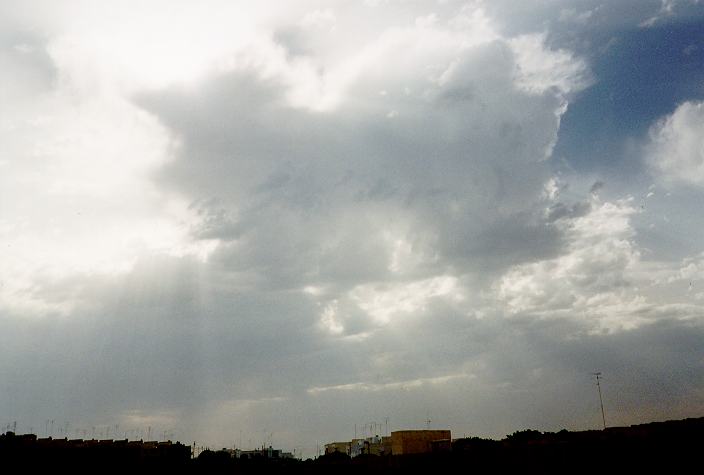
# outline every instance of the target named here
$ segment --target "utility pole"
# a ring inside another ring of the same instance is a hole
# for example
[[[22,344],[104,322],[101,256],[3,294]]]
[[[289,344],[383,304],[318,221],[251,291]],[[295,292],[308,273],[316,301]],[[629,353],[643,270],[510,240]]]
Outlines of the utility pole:
[[[602,416],[603,428],[606,429],[605,417],[604,410],[602,395],[600,386],[601,372],[595,372],[591,374],[595,377],[599,396],[601,410]]]

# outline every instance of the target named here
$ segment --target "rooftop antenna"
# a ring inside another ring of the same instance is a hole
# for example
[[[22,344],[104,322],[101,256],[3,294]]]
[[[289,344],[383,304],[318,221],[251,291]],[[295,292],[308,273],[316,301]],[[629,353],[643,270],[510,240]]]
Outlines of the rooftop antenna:
[[[385,434],[388,438],[389,433],[388,430],[388,417],[386,417],[385,420]]]
[[[591,373],[595,378],[599,396],[601,410],[602,416],[603,428],[606,429],[605,417],[603,403],[602,395],[600,387],[600,382],[602,373],[600,372],[593,372],[595,373]]]

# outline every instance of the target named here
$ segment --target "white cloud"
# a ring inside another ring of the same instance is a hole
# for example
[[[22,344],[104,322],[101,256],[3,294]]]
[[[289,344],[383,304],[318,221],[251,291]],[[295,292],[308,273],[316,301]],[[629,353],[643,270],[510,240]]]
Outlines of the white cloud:
[[[358,286],[351,290],[349,297],[363,310],[372,317],[377,324],[383,325],[391,322],[394,317],[401,317],[405,314],[412,314],[422,312],[430,299],[441,297],[449,298],[457,301],[463,299],[461,290],[457,288],[457,279],[451,276],[439,276],[415,282],[400,284],[367,284]]]
[[[320,323],[331,335],[338,335],[343,333],[345,329],[337,316],[339,304],[337,300],[334,300],[327,304],[321,312]]]
[[[330,30],[334,30],[336,23],[336,17],[334,13],[331,9],[324,9],[322,10],[316,10],[307,13],[302,19],[300,23],[303,28],[325,28]]]
[[[4,144],[5,172],[0,178],[0,224],[0,253],[4,264],[0,270],[0,280],[7,283],[0,293],[0,306],[53,309],[65,313],[71,309],[70,302],[44,303],[37,284],[80,274],[87,275],[124,272],[130,268],[136,258],[146,252],[187,253],[191,245],[187,239],[188,212],[183,202],[157,189],[148,176],[168,160],[173,145],[167,132],[151,116],[130,103],[111,97],[75,101],[62,92],[38,97],[31,106],[17,112],[13,120],[13,127],[0,131]]]
[[[628,200],[614,203],[602,202],[593,196],[590,211],[583,216],[562,218],[557,223],[564,230],[568,244],[564,252],[555,258],[513,267],[496,284],[497,295],[511,313],[567,318],[586,319],[587,325],[600,329],[617,330],[634,326],[640,322],[640,317],[634,312],[644,303],[642,297],[632,290],[631,274],[641,257],[634,241],[634,231],[628,219],[637,211]]]
[[[313,387],[308,389],[307,392],[312,395],[333,391],[368,392],[385,391],[408,390],[416,389],[425,385],[442,385],[448,382],[463,379],[473,379],[472,375],[461,373],[425,378],[418,378],[410,380],[399,381],[380,383],[358,382],[329,386]]]
[[[700,254],[700,255],[683,259],[681,266],[677,269],[667,278],[667,282],[671,283],[679,281],[688,281],[691,283],[687,290],[691,291],[693,287],[692,283],[696,282],[698,288],[702,281],[704,281],[704,253]]]
[[[568,51],[562,50],[552,50],[546,47],[544,33],[518,36],[509,41],[516,58],[515,80],[517,87],[530,93],[542,94],[553,88],[563,94],[580,91],[590,85],[591,80],[586,63]]]
[[[515,266],[510,269],[493,284],[493,297],[511,315],[531,318],[572,320],[579,323],[578,331],[603,332],[617,332],[634,329],[664,318],[677,318],[685,321],[700,318],[701,308],[696,303],[696,290],[690,282],[690,289],[680,283],[684,280],[697,281],[702,275],[700,256],[684,259],[680,265],[665,261],[644,258],[644,249],[637,243],[637,233],[631,220],[639,213],[631,198],[613,202],[603,201],[593,193],[588,206],[551,206],[546,211],[564,233],[565,245],[557,257]]]
[[[646,146],[646,158],[655,176],[669,184],[685,184],[695,186],[704,186],[704,103],[688,101],[678,106],[673,113],[663,118],[650,129],[650,141]]]
[[[4,143],[0,158],[3,169],[0,179],[0,257],[4,263],[0,271],[0,309],[25,315],[70,314],[77,303],[81,285],[77,283],[75,291],[56,295],[46,290],[59,281],[80,276],[84,279],[128,272],[138,258],[155,253],[206,256],[208,246],[190,240],[188,234],[192,217],[186,202],[155,185],[152,175],[171,159],[179,144],[155,117],[134,104],[128,96],[137,89],[151,86],[134,75],[130,67],[141,70],[140,59],[128,53],[114,50],[120,44],[100,29],[80,22],[78,16],[50,29],[46,35],[27,36],[32,48],[21,47],[20,53],[28,58],[8,63],[4,77],[15,78],[18,84],[4,102],[7,113],[0,118],[0,140]],[[123,16],[108,28],[125,28]],[[40,72],[50,76],[47,81],[35,79]],[[140,33],[136,24],[132,40],[139,39]],[[130,65],[120,64],[120,58],[134,60]],[[104,13],[93,11],[95,21]],[[57,21],[65,12],[50,20]]]

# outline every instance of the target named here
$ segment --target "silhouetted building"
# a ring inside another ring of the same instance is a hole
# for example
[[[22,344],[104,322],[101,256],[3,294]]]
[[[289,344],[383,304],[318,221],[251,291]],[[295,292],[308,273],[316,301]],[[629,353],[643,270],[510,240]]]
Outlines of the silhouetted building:
[[[438,443],[441,441],[451,442],[451,430],[403,430],[401,431],[395,431],[391,432],[391,451],[393,455],[399,455],[429,453],[433,451],[433,443]]]
[[[294,457],[292,453],[284,451],[280,449],[274,449],[272,446],[251,450],[247,450],[235,449],[231,451],[227,451],[233,458],[242,459],[293,459]]]
[[[9,432],[0,436],[0,457],[2,461],[18,463],[29,468],[40,466],[51,466],[74,467],[89,466],[98,462],[115,467],[125,467],[157,464],[162,466],[177,465],[188,462],[191,457],[191,448],[177,442],[151,442],[120,440],[105,440],[61,439],[47,438],[37,439],[36,435],[19,435]]]

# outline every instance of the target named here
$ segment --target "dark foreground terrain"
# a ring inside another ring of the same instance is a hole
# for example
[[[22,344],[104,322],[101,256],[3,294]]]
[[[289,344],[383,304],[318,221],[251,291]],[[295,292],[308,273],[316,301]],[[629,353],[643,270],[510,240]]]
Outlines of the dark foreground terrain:
[[[290,459],[234,459],[226,452],[205,451],[196,459],[190,459],[190,448],[181,444],[116,441],[71,441],[64,439],[38,439],[33,435],[16,435],[10,432],[0,436],[0,464],[3,473],[112,473],[261,474],[265,473],[298,474],[505,473],[699,473],[701,469],[701,454],[704,447],[704,418],[653,423],[595,431],[544,433],[531,430],[519,431],[501,440],[473,438],[458,439],[443,450],[425,454],[386,456],[362,456],[351,459],[347,455],[336,453],[305,461]]]

